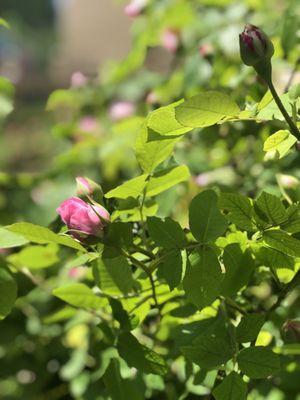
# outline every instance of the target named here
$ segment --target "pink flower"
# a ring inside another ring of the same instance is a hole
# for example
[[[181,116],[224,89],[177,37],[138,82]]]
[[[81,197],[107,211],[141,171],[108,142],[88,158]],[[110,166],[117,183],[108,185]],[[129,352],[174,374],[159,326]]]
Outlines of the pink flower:
[[[149,92],[145,99],[146,103],[151,105],[159,102],[158,96],[157,96],[155,92],[151,91],[152,92]]]
[[[100,198],[103,198],[103,194],[101,186],[92,180],[86,177],[76,177],[77,189],[77,195],[80,196],[89,196],[100,195]]]
[[[73,279],[79,280],[85,276],[87,271],[87,268],[83,267],[72,267],[68,272],[68,276]]]
[[[203,173],[194,177],[195,184],[201,187],[203,187],[207,186],[210,182],[210,177],[208,173]]]
[[[110,215],[106,209],[100,205],[92,205],[76,197],[71,197],[63,202],[56,211],[60,216],[62,220],[67,226],[71,232],[75,238],[79,239],[87,235],[91,235],[101,237],[103,236],[103,230],[110,220]]]
[[[116,102],[112,104],[109,110],[109,114],[111,119],[114,121],[118,121],[129,117],[133,115],[135,111],[135,105],[132,103],[128,101],[119,101],[121,102]]]
[[[199,50],[199,52],[202,57],[206,57],[212,54],[213,54],[214,50],[213,45],[209,43],[205,43],[205,44],[200,45]]]
[[[86,76],[82,73],[79,71],[75,72],[74,72],[71,77],[71,87],[76,88],[80,88],[86,85],[88,80]]]
[[[124,11],[127,16],[134,18],[140,15],[144,8],[147,2],[147,0],[132,0],[130,3],[125,6]]]
[[[84,116],[79,122],[79,129],[84,132],[92,132],[96,130],[97,126],[97,120],[95,117],[91,116]]]
[[[178,32],[172,29],[166,29],[163,33],[161,39],[162,46],[167,50],[172,53],[175,53],[177,50],[179,46],[179,37]]]

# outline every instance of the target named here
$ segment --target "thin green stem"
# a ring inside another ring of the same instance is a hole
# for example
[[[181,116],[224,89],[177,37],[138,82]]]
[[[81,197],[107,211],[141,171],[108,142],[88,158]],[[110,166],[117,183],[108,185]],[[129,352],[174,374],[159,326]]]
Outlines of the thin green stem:
[[[292,119],[286,110],[282,102],[279,97],[271,79],[270,78],[267,82],[268,85],[272,95],[278,107],[285,119],[289,126],[292,133],[299,139],[300,139],[300,133],[297,127],[294,123]]]

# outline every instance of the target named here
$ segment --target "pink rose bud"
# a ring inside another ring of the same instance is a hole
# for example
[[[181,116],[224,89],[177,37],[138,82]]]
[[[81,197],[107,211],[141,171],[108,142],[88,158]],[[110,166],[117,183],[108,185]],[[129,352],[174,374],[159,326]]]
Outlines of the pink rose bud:
[[[80,239],[90,235],[102,237],[104,228],[110,221],[110,215],[106,209],[100,205],[92,205],[77,197],[71,197],[63,202],[56,211],[60,216],[62,220],[67,226],[75,238]]]
[[[266,34],[259,28],[255,26],[250,24],[246,24],[243,32],[239,35],[240,47],[240,52],[242,60],[244,64],[250,66],[254,66],[261,62],[265,63],[266,61],[270,62],[270,60],[274,53],[274,47],[272,43]]]
[[[79,280],[86,276],[87,271],[87,268],[83,267],[72,267],[68,272],[68,276],[73,279]]]
[[[79,122],[79,129],[83,132],[87,132],[87,133],[95,131],[97,128],[97,120],[95,117],[91,116],[84,116]]]
[[[79,71],[75,72],[74,72],[71,77],[71,87],[75,88],[79,88],[84,87],[87,83],[88,79],[87,78],[84,74]]]
[[[123,119],[127,118],[131,116],[135,113],[135,106],[133,103],[126,101],[119,101],[121,102],[116,102],[112,104],[109,110],[109,114],[111,119],[114,121],[119,121]]]
[[[144,8],[147,2],[147,0],[132,0],[130,3],[125,6],[124,11],[127,16],[134,18],[140,15]]]
[[[168,29],[163,32],[161,39],[162,46],[167,50],[172,53],[175,53],[177,50],[179,46],[179,36],[178,32],[172,29]]]
[[[102,187],[92,180],[86,177],[76,177],[77,189],[77,195],[80,196],[91,196],[96,194],[97,195],[101,195],[101,199],[103,196]]]
[[[278,174],[277,178],[279,183],[285,188],[288,189],[294,189],[299,186],[299,180],[296,178],[290,175],[280,174]]]

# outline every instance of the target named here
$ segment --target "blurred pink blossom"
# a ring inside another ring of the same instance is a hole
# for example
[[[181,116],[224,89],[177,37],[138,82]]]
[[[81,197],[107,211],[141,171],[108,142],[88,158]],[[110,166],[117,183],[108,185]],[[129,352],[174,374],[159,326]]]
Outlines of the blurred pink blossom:
[[[167,29],[162,33],[161,40],[162,46],[167,50],[172,53],[175,53],[177,50],[179,46],[179,35],[177,31],[172,29]]]
[[[210,178],[209,174],[205,173],[203,173],[194,177],[194,181],[198,186],[203,187],[207,186],[210,182]]]
[[[96,130],[97,128],[97,120],[95,117],[91,116],[84,116],[79,122],[79,129],[84,132],[92,132]]]
[[[135,113],[135,106],[132,102],[126,101],[119,101],[121,102],[116,102],[111,105],[109,111],[110,118],[114,121],[118,121],[127,118],[131,116]]]
[[[214,53],[214,49],[211,43],[206,43],[199,46],[199,52],[202,57],[206,57]]]
[[[85,276],[87,272],[87,270],[86,268],[81,266],[82,267],[75,267],[71,268],[68,272],[68,276],[73,279],[79,280]]]
[[[151,93],[150,91],[146,97],[146,100],[145,100],[147,104],[154,104],[159,102],[158,96],[157,96],[155,92],[151,91]]]
[[[130,17],[134,18],[140,15],[147,3],[147,0],[131,0],[130,3],[127,4],[124,9],[125,14]]]
[[[87,77],[81,72],[79,71],[75,72],[74,72],[71,77],[71,87],[76,88],[80,88],[86,85],[88,81]]]

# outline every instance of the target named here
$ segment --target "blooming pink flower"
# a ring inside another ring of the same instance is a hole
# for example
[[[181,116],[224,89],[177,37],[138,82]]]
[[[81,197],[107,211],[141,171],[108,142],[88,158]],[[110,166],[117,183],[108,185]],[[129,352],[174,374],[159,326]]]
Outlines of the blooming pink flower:
[[[147,0],[131,0],[131,2],[125,6],[124,11],[127,16],[134,18],[140,15],[145,6],[147,2]]]
[[[71,77],[71,87],[76,88],[80,88],[86,85],[88,80],[86,76],[82,73],[79,71],[75,72],[74,72]]]
[[[116,102],[112,104],[109,110],[109,114],[111,119],[114,121],[118,121],[129,117],[133,115],[135,111],[135,106],[132,102],[126,101],[119,101],[121,102]]]
[[[175,53],[177,50],[179,46],[179,37],[178,32],[172,29],[166,29],[163,33],[161,37],[161,42],[163,47],[167,50],[172,53]]]
[[[78,239],[82,238],[83,235],[91,235],[101,237],[103,236],[103,230],[104,228],[110,220],[110,215],[106,209],[100,205],[92,205],[76,197],[71,197],[62,203],[57,210],[57,212],[60,216],[63,222],[66,224],[70,231],[74,231],[76,232],[71,232],[74,237]]]
[[[95,117],[91,116],[84,116],[79,122],[79,129],[84,132],[92,132],[96,130],[97,126],[97,120]]]

